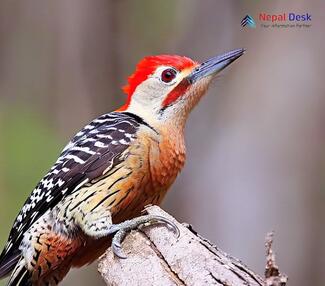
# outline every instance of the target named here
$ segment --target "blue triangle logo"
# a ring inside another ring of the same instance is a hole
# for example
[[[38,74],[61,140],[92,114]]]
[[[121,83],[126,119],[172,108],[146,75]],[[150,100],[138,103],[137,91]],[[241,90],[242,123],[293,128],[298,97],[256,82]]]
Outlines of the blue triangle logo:
[[[246,15],[241,21],[241,25],[242,27],[246,27],[246,26],[250,28],[256,28],[256,24],[255,21],[252,16],[248,15]]]

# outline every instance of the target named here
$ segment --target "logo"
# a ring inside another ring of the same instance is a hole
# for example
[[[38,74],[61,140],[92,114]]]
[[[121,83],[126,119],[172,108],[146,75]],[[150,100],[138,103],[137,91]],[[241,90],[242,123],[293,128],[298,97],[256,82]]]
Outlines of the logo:
[[[242,19],[241,24],[242,27],[246,27],[246,26],[250,28],[256,28],[256,24],[252,16],[248,15],[247,15]]]
[[[258,17],[262,28],[307,28],[311,27],[312,17],[311,13],[307,13],[299,14],[291,12],[287,12],[275,14],[269,14],[264,12],[260,12]]]
[[[241,21],[241,27],[256,28],[256,22],[259,27],[264,28],[310,28],[312,25],[312,13],[303,13],[285,12],[273,14],[262,12],[255,16],[256,21],[255,21],[253,17],[247,14]]]
[[[307,13],[303,14],[290,13],[272,14],[268,14],[263,12],[259,14],[259,19],[260,21],[276,22],[284,22],[288,21],[293,22],[311,22],[312,18],[311,19],[311,14]]]

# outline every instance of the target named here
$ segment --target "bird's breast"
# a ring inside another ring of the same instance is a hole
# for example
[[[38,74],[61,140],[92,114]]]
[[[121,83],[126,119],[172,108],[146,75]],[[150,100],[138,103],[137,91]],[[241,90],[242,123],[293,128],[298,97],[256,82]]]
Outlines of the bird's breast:
[[[174,142],[167,139],[163,139],[159,144],[152,144],[151,150],[150,160],[151,161],[150,166],[151,166],[150,171],[152,175],[153,181],[155,185],[169,188],[171,184],[172,184],[183,167],[185,162],[185,150],[179,146],[175,146]]]
[[[183,167],[185,162],[186,157],[184,140],[182,135],[173,136],[167,132],[162,131],[159,135],[145,136],[147,155],[147,168],[150,175],[150,179],[152,184],[153,192],[166,192],[167,190],[172,184]]]

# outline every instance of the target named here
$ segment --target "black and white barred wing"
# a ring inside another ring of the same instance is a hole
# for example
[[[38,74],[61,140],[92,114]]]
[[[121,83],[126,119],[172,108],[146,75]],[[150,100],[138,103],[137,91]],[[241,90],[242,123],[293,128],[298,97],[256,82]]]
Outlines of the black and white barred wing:
[[[131,142],[135,139],[137,130],[140,125],[144,123],[142,119],[132,114],[126,113],[113,112],[102,116],[96,119],[81,130],[63,150],[60,156],[52,168],[38,184],[29,197],[18,215],[11,230],[7,244],[0,257],[0,277],[4,276],[10,272],[20,254],[18,248],[25,232],[29,229],[33,222],[34,222],[47,211],[52,208],[65,197],[77,190],[82,186],[100,177],[122,161],[126,151]]]

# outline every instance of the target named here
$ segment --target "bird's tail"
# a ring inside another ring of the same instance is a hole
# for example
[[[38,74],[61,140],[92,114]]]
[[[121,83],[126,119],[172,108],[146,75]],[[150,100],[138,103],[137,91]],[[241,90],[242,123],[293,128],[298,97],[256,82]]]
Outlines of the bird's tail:
[[[32,285],[31,278],[31,274],[27,269],[25,266],[25,262],[24,258],[20,258],[11,276],[7,285],[8,286],[30,286]]]
[[[8,276],[13,270],[17,264],[20,259],[21,254],[19,250],[17,249],[18,250],[9,253],[4,250],[1,255],[0,258],[0,279],[2,279]]]

